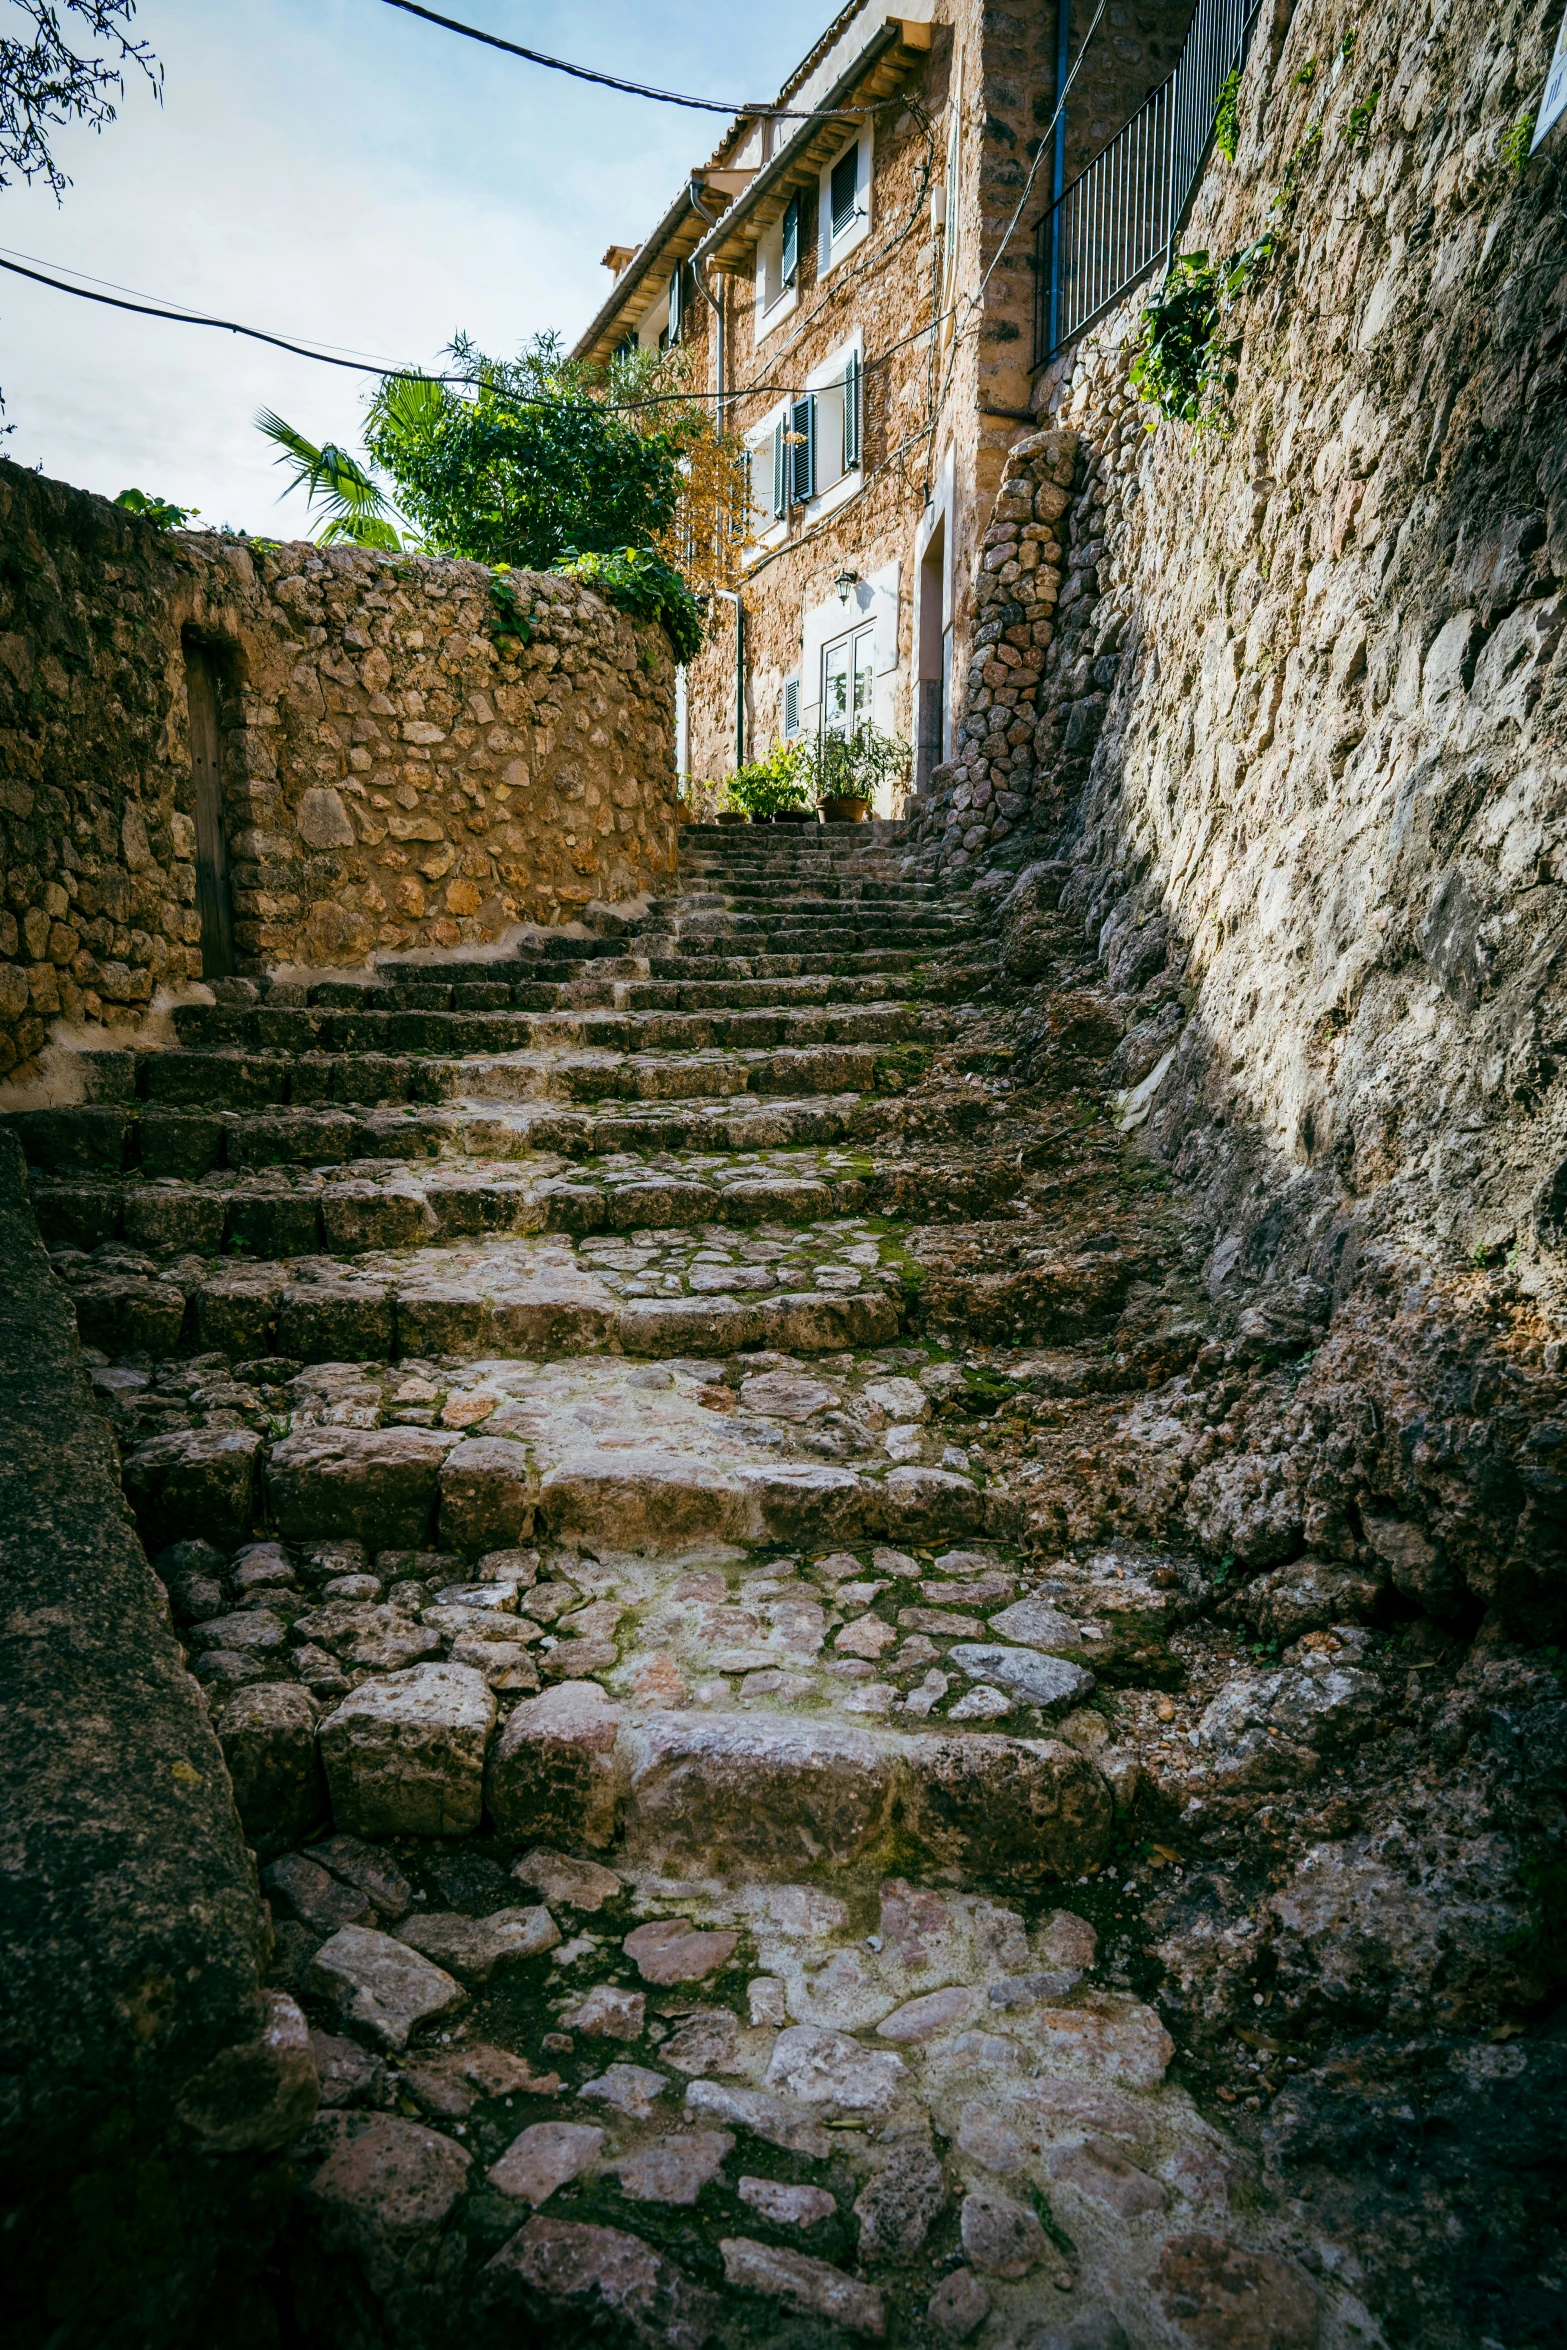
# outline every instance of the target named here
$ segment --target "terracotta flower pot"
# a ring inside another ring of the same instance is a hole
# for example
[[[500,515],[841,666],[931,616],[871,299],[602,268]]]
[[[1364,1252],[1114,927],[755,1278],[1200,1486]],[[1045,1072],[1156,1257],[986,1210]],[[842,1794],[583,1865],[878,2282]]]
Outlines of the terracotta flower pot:
[[[873,803],[869,798],[858,795],[832,795],[824,798],[820,804],[824,821],[831,823],[850,823],[866,821],[870,817]]]

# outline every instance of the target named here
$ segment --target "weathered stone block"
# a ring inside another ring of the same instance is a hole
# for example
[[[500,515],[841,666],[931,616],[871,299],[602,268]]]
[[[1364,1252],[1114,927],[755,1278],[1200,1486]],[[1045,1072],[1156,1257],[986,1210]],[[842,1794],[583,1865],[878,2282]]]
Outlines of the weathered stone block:
[[[360,1684],[320,1726],[320,1748],[338,1828],[370,1837],[403,1834],[447,1836],[474,1832],[482,1813],[484,1759],[497,1712],[495,1700],[482,1676],[467,1666],[425,1663]]]
[[[906,1827],[936,1865],[959,1867],[972,1881],[1024,1885],[1074,1876],[1099,1863],[1108,1849],[1113,1822],[1113,1800],[1103,1776],[1087,1756],[1061,1742],[971,1735],[956,1738],[914,1737],[902,1749],[907,1788]]]
[[[624,1794],[624,1774],[615,1752],[620,1715],[595,1683],[564,1683],[514,1708],[490,1756],[486,1787],[487,1806],[500,1835],[602,1848],[614,1842]]]
[[[448,2136],[391,2115],[376,2114],[362,2124],[350,2124],[345,2115],[336,2122],[336,2142],[305,2190],[329,2252],[356,2258],[373,2293],[385,2296],[427,2276],[443,2224],[466,2184],[471,2157]]]
[[[768,1715],[703,1717],[682,1712],[629,1719],[621,1735],[630,1771],[627,1854],[649,1862],[657,1855],[678,1856],[680,1865],[708,1862],[716,1871],[739,1866],[786,1874],[828,1856],[845,1861],[873,1848],[887,1834],[894,1781],[892,1759],[869,1733],[828,1722],[795,1722]]]
[[[201,1537],[229,1551],[250,1531],[261,1438],[247,1429],[182,1430],[153,1440],[129,1456],[123,1470],[124,1485],[147,1549],[153,1553],[178,1540]]]
[[[441,1464],[458,1438],[443,1432],[416,1428],[378,1430],[311,1429],[284,1439],[271,1453],[267,1477],[269,1499],[281,1533],[288,1537],[341,1536],[360,1540],[371,1550],[425,1548],[436,1508]]]
[[[308,1968],[311,1989],[335,2001],[344,2019],[377,2044],[396,2049],[404,2047],[414,2026],[452,2012],[466,1997],[458,1982],[405,1944],[378,1930],[353,1924],[341,1929],[317,1950]]]
[[[395,1347],[395,1316],[392,1290],[372,1283],[290,1285],[283,1292],[279,1314],[279,1345],[284,1354],[307,1363],[390,1359]]]
[[[501,1437],[477,1437],[456,1444],[441,1468],[439,1530],[441,1545],[474,1555],[523,1543],[533,1529],[533,1501],[526,1448],[521,1443]]]
[[[324,1815],[325,1797],[316,1748],[317,1705],[308,1692],[296,1682],[261,1682],[239,1692],[227,1705],[217,1725],[242,1824],[251,1842],[274,1848],[304,1836]]]

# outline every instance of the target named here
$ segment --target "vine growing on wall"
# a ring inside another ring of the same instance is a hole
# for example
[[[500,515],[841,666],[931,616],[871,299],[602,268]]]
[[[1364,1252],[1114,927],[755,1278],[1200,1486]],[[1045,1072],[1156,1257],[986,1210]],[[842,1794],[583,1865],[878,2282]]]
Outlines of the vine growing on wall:
[[[1142,329],[1129,375],[1139,397],[1167,418],[1189,424],[1198,432],[1226,433],[1230,426],[1229,397],[1235,386],[1239,340],[1224,334],[1225,319],[1248,286],[1265,268],[1277,249],[1277,237],[1270,231],[1226,260],[1214,261],[1206,250],[1178,256],[1141,314]]]
[[[1219,90],[1213,127],[1215,143],[1228,162],[1235,162],[1239,141],[1238,95],[1242,69],[1236,65],[1225,79]]]

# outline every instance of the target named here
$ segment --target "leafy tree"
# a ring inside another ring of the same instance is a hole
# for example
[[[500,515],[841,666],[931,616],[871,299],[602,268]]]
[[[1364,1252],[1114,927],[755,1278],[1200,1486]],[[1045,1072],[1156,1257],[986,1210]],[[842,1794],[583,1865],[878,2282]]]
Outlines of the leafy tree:
[[[338,444],[316,444],[268,409],[255,420],[292,469],[289,489],[302,488],[327,517],[319,543],[342,541],[474,558],[497,570],[565,571],[589,581],[624,610],[664,621],[680,661],[694,660],[704,638],[710,592],[733,581],[749,520],[743,445],[715,429],[702,397],[692,390],[689,353],[621,353],[603,370],[576,362],[552,334],[537,336],[514,361],[494,360],[460,335],[447,351],[455,383],[411,372],[387,378],[368,405],[366,451],[395,484],[396,504],[370,471]],[[393,523],[406,515],[418,533],[400,541]]]
[[[677,399],[649,430],[646,411],[620,412],[604,396],[623,392],[623,361],[607,386],[563,353],[558,336],[541,334],[515,361],[489,358],[460,335],[450,348],[453,371],[467,379],[457,386],[413,376],[390,379],[372,401],[365,435],[370,455],[394,479],[401,505],[433,544],[450,553],[537,571],[548,570],[567,549],[604,553],[624,546],[647,547],[674,522],[681,492],[681,457],[693,438],[687,405]]]
[[[280,449],[277,462],[293,468],[285,493],[304,487],[309,508],[322,507],[328,519],[318,533],[318,544],[350,543],[399,551],[403,544],[391,519],[393,510],[380,486],[350,452],[335,443],[315,444],[271,410],[262,407],[255,416],[256,427]]]
[[[129,37],[137,0],[62,0],[33,0],[10,0],[32,26],[31,40],[0,36],[0,189],[20,180],[44,179],[59,200],[70,181],[52,153],[51,133],[78,119],[97,131],[117,116],[112,94],[123,96],[125,66],[139,66],[157,93],[161,92],[161,69],[148,44]],[[77,34],[71,18],[80,19],[94,37],[108,44],[107,54],[85,55],[72,45]]]

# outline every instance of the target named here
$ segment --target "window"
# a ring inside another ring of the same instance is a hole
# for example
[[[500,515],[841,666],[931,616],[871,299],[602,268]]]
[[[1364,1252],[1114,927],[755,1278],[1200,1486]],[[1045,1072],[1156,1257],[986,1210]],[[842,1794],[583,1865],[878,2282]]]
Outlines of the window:
[[[772,514],[775,519],[783,516],[791,505],[807,503],[816,493],[816,394],[808,393],[791,401],[773,427],[773,483]]]
[[[831,168],[829,184],[830,198],[830,232],[833,239],[842,236],[853,224],[857,207],[859,152],[857,142]]]
[[[678,263],[669,282],[667,324],[659,346],[666,349],[679,343],[683,336],[687,321],[687,291],[689,272],[686,263]]]
[[[866,128],[820,172],[818,218],[818,272],[824,275],[861,241],[869,231],[873,149],[873,133]]]
[[[823,732],[849,735],[872,719],[875,627],[866,624],[828,645],[823,652],[821,720]]]
[[[782,219],[780,250],[780,286],[787,288],[795,285],[799,265],[800,197],[797,192],[789,200]]]
[[[783,733],[786,739],[798,737],[801,731],[800,704],[800,678],[796,676],[786,680],[783,689]]]
[[[759,337],[796,306],[800,271],[800,254],[803,207],[799,192],[791,196],[780,219],[760,238],[756,250],[756,330]]]

